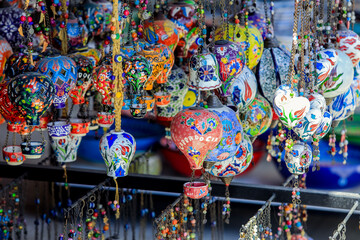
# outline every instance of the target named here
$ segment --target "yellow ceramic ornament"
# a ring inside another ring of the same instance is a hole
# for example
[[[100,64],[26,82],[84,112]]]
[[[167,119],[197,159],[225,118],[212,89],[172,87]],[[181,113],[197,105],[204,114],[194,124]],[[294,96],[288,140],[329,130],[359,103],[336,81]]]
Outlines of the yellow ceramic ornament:
[[[229,23],[229,27],[225,26],[223,27],[219,27],[215,32],[215,40],[219,40],[226,39],[227,33],[227,29],[229,29],[229,39],[228,40],[240,44],[245,54],[248,54],[248,59],[247,66],[252,70],[259,62],[263,52],[264,44],[262,36],[260,32],[255,26],[249,25],[248,31],[249,33],[248,42],[246,36],[246,30],[244,26],[241,26],[234,23]],[[224,28],[224,32],[222,31]]]

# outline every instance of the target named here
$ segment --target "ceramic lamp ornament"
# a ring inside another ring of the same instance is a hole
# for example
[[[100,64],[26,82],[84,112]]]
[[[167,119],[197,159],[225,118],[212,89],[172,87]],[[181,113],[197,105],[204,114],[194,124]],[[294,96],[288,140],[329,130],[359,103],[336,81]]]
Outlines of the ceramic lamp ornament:
[[[24,53],[19,52],[11,55],[6,62],[4,73],[5,74],[7,78],[12,78],[18,75],[26,72],[30,72],[34,70],[34,66],[30,63],[29,55]]]
[[[357,99],[357,106],[359,106],[360,100],[359,102],[360,98],[360,63],[355,67],[354,68],[354,79],[352,85],[351,85],[354,89],[356,93]]]
[[[64,163],[68,163],[76,161],[77,157],[77,151],[82,139],[82,137],[70,135],[68,135],[63,137],[55,139],[51,138],[50,137],[51,143],[51,145],[55,153],[56,158],[57,162]]]
[[[306,143],[302,142],[298,142],[293,145],[293,146],[292,150],[288,152],[285,152],[285,162],[289,172],[295,175],[305,174],[308,170],[312,160],[312,152],[310,146]]]
[[[334,98],[330,103],[327,110],[331,115],[333,119],[333,122],[337,122],[337,123],[342,120],[344,120],[350,116],[354,113],[356,107],[357,99],[356,92],[353,87],[350,87],[346,92]]]
[[[233,177],[238,175],[242,173],[247,169],[250,164],[253,157],[253,147],[251,142],[248,136],[244,135],[244,136],[240,143],[236,152],[235,156],[225,160],[217,162],[208,169],[204,169],[212,175],[218,177]]]
[[[85,47],[88,41],[88,34],[89,32],[85,24],[80,22],[79,19],[74,16],[74,14],[70,13],[69,16],[66,27],[67,30],[68,42],[70,49],[80,49]]]
[[[49,136],[54,140],[64,138],[70,134],[71,127],[70,123],[68,123],[65,121],[55,121],[53,122],[49,122],[47,125]]]
[[[325,111],[322,118],[320,123],[318,127],[313,135],[313,138],[318,139],[320,139],[324,137],[330,131],[332,124],[332,118],[331,114],[327,111]]]
[[[240,113],[240,117],[243,128],[244,133],[251,139],[253,139],[262,134],[266,132],[266,130],[270,127],[272,120],[273,115],[271,106],[269,102],[265,98],[258,94],[255,98],[245,111]]]
[[[23,38],[20,34],[18,30],[21,25],[21,17],[25,15],[24,11],[16,6],[12,6],[8,5],[9,6],[4,6],[0,7],[0,36],[6,39],[10,45],[14,47],[18,47],[21,43]]]
[[[5,119],[7,123],[7,128],[9,132],[19,132],[21,128],[22,124],[26,123],[24,118],[16,106],[11,103],[8,92],[8,87],[9,83],[8,81],[4,81],[0,83],[0,113]]]
[[[3,76],[5,68],[5,65],[9,58],[13,53],[12,49],[10,45],[5,39],[0,36],[0,81],[4,78]]]
[[[249,25],[248,32],[248,40],[246,35],[246,28],[243,26],[239,26],[233,23],[229,23],[227,28],[227,24],[216,29],[215,34],[215,40],[227,39],[227,32],[221,29],[229,29],[229,33],[230,41],[237,43],[240,45],[244,53],[247,54],[246,52],[248,51],[249,57],[249,61],[246,65],[252,70],[259,62],[263,52],[264,44],[263,39],[260,32],[255,26]]]
[[[319,51],[318,56],[318,60],[316,63],[317,82],[316,86],[321,94],[322,93],[325,98],[332,98],[337,96],[347,91],[352,83],[353,82],[354,72],[350,58],[344,53],[339,50],[329,49]]]
[[[179,34],[179,41],[178,45],[176,49],[176,56],[183,58],[187,56],[190,47],[196,40],[198,36],[197,23],[198,20],[196,14],[196,10],[197,4],[193,1],[188,1],[180,0],[182,1],[171,3],[169,5],[169,11],[167,17],[175,24]]]
[[[101,94],[102,98],[102,101],[101,99],[103,105],[110,105],[112,104],[113,92],[114,85],[113,84],[114,76],[113,78],[112,66],[110,65],[100,65],[93,70],[93,83],[98,92]]]
[[[80,55],[70,55],[69,57],[75,61],[77,69],[77,78],[75,87],[69,92],[69,96],[72,100],[73,104],[76,105],[85,103],[85,95],[92,85],[92,80],[93,66],[91,61],[87,57]]]
[[[32,72],[19,75],[11,80],[8,86],[8,91],[9,97],[13,105],[16,106],[26,121],[27,125],[31,126],[38,125],[41,117],[51,105],[55,96],[56,91],[53,82],[45,75],[38,73]]]
[[[273,102],[274,112],[278,115],[279,119],[286,127],[291,128],[295,127],[308,112],[310,109],[310,103],[308,99],[302,96],[298,96],[298,92],[293,90],[290,84],[281,85],[276,91]]]
[[[214,149],[210,151],[205,160],[205,161],[210,162],[216,162],[224,160],[230,158],[234,156],[241,141],[243,133],[241,124],[235,112],[231,109],[223,105],[218,98],[214,95],[210,95],[207,99],[208,111],[209,111],[217,115],[219,118],[223,127],[223,132],[222,137],[218,145]]]
[[[184,109],[175,116],[171,123],[171,136],[174,143],[186,157],[190,164],[190,167],[194,170],[201,169],[203,162],[209,151],[213,150],[221,140],[223,132],[223,127],[219,118],[217,115],[203,108],[197,107]]]
[[[360,62],[360,37],[355,32],[348,29],[344,26],[342,24],[340,28],[337,32],[337,42],[338,40],[340,50],[346,54],[351,60],[354,67]]]
[[[219,88],[222,84],[221,80],[219,76],[219,65],[214,54],[205,51],[200,54],[194,55],[190,58],[189,69],[189,78],[188,87],[194,89],[198,89],[202,91],[213,90]]]
[[[144,57],[151,63],[152,67],[152,73],[151,75],[145,83],[144,88],[146,90],[151,90],[153,89],[153,85],[155,82],[163,72],[165,63],[167,60],[163,54],[151,49],[152,48],[146,48],[141,51],[138,54]]]
[[[246,64],[246,60],[245,55],[241,48],[238,44],[225,40],[217,40],[214,45],[213,52],[216,57],[219,67],[220,78],[222,82],[221,90],[223,95],[226,96],[231,95],[228,91],[230,86],[234,81],[235,78],[241,73],[243,69]]]
[[[260,32],[265,42],[266,38],[267,40],[267,35],[269,34],[267,30],[267,25],[266,20],[264,15],[258,12],[254,11],[250,11],[248,15],[248,24],[253,26],[257,28]],[[269,24],[269,27],[272,28],[272,24]],[[269,29],[270,31],[273,29]]]
[[[8,165],[13,166],[17,166],[22,164],[26,159],[21,150],[21,147],[19,146],[6,146],[2,149],[4,160],[6,161]]]
[[[41,59],[36,65],[35,70],[40,73],[48,76],[54,84],[56,90],[56,94],[54,100],[54,107],[60,109],[65,107],[65,104],[68,97],[68,93],[75,87],[77,76],[77,70],[75,62],[71,58],[64,56],[56,56],[54,57],[49,57]]]
[[[172,51],[174,51],[177,45],[179,40],[178,31],[175,24],[170,20],[165,17],[166,16],[161,13],[156,13],[154,17],[154,20],[146,20],[144,23],[144,35],[146,40],[151,44],[159,43],[167,45]]]
[[[188,81],[188,77],[184,70],[174,65],[168,78],[168,81],[164,84],[166,91],[170,93],[171,97],[169,105],[165,107],[161,107],[157,108],[157,119],[164,121],[171,121],[176,114],[183,109],[183,104],[185,96],[188,90],[187,81]]]
[[[267,38],[264,42],[264,50],[256,69],[256,76],[258,80],[259,86],[259,91],[271,104],[276,90],[280,85],[286,83],[289,68],[290,60],[290,53],[286,49],[282,48],[276,38]]]
[[[117,132],[113,130],[104,135],[100,140],[100,151],[103,158],[105,162],[107,169],[107,175],[110,177],[122,177],[127,176],[129,166],[134,156],[136,149],[136,143],[134,137],[130,134],[123,131]]]
[[[123,64],[123,71],[125,80],[129,83],[133,90],[134,94],[140,94],[143,92],[145,84],[152,75],[153,68],[151,63],[146,58],[142,56],[135,55],[130,58],[125,60]]]
[[[234,78],[233,82],[230,86],[229,88],[230,96],[229,95],[230,100],[236,107],[239,111],[243,111],[244,109],[246,112],[247,107],[252,103],[255,98],[258,89],[255,74],[246,66],[244,66],[244,68],[242,72]]]
[[[43,154],[45,149],[45,144],[42,142],[36,141],[33,141],[29,142],[25,142],[21,143],[21,148],[22,152],[26,159],[37,159],[41,158],[42,154]]]

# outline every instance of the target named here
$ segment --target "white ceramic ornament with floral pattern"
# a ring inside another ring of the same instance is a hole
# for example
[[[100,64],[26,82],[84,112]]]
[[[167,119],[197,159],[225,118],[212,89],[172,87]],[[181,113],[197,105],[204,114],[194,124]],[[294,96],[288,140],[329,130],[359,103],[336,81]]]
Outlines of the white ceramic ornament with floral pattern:
[[[360,59],[360,37],[353,31],[349,30],[344,27],[343,28],[338,31],[337,30],[339,46],[340,50],[346,54],[350,58],[352,62],[354,67],[359,63]]]
[[[235,77],[229,89],[231,102],[237,107],[237,109],[241,111],[241,110],[245,109],[251,104],[255,97],[257,92],[257,83],[255,75],[247,66],[244,66],[244,67],[241,73]]]
[[[326,105],[325,98],[321,95],[317,93],[308,96],[308,100],[310,101],[310,109],[303,119],[301,119],[297,125],[293,128],[293,130],[301,139],[305,140],[309,140],[315,132],[319,126],[323,117],[323,114],[325,110]]]
[[[194,55],[190,58],[189,69],[189,79],[188,86],[193,89],[198,89],[204,91],[209,90],[213,90],[221,87],[222,83],[220,79],[219,70],[219,65],[216,59],[215,55],[209,52],[202,52],[204,53]]]
[[[323,138],[329,132],[331,128],[332,122],[332,118],[331,114],[327,111],[325,111],[322,118],[321,122],[320,122],[319,126],[313,135],[314,138],[319,139]]]
[[[349,57],[344,53],[339,50],[330,49],[326,49],[319,52],[318,56],[318,60],[315,65],[317,76],[317,83],[315,87],[322,93],[325,98],[332,98],[337,96],[347,91],[353,81],[354,73],[352,63]]]
[[[305,174],[308,170],[312,160],[312,153],[311,149],[309,145],[303,142],[298,142],[293,145],[293,149],[289,152],[285,152],[285,162],[289,172],[295,175]]]
[[[68,135],[63,137],[54,139],[50,138],[51,141],[51,145],[55,153],[57,162],[64,163],[68,163],[76,161],[77,157],[77,151],[82,139],[82,137],[72,135]]]
[[[333,121],[339,121],[344,120],[354,113],[356,106],[356,101],[357,99],[356,92],[353,87],[350,87],[346,92],[334,98],[329,105],[327,110],[328,110],[331,115],[333,119]]]
[[[310,109],[310,103],[308,99],[304,97],[298,95],[298,93],[292,89],[291,85],[287,84],[286,85],[282,85],[276,90],[273,102],[274,111],[278,115],[279,119],[286,127],[291,128],[295,127],[300,121],[308,112]]]

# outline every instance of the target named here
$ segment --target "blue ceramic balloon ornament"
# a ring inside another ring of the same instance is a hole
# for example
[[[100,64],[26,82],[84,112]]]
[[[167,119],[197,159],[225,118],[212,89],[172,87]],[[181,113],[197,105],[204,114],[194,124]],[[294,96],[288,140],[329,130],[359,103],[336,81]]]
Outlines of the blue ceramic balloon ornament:
[[[113,82],[114,86],[113,90],[115,114],[115,129],[105,134],[100,141],[100,151],[106,165],[107,171],[107,175],[114,178],[127,176],[130,163],[134,156],[136,149],[136,143],[134,137],[121,129],[121,111],[123,103],[123,94],[124,96],[123,87],[123,72],[122,61],[112,61],[113,76],[115,77]],[[113,56],[119,55],[121,53],[120,46],[120,38],[115,38],[113,41]],[[117,1],[114,1],[113,12],[113,18],[118,19],[118,5]],[[116,25],[116,28],[113,34],[119,33],[119,25]],[[117,185],[116,179],[115,181]]]
[[[215,162],[224,160],[232,157],[235,155],[242,138],[243,133],[241,124],[235,112],[231,109],[221,104],[221,103],[217,96],[212,95],[208,97],[207,102],[208,106],[208,110],[218,116],[222,124],[223,128],[223,134],[221,139],[217,147],[210,151],[205,161],[211,162]]]
[[[59,109],[64,108],[67,99],[69,95],[67,94],[76,86],[77,72],[76,63],[71,58],[64,56],[56,56],[54,57],[50,57],[44,58],[37,63],[35,67],[36,71],[43,74],[48,76],[54,84],[56,89],[56,95],[54,99],[54,107]]]

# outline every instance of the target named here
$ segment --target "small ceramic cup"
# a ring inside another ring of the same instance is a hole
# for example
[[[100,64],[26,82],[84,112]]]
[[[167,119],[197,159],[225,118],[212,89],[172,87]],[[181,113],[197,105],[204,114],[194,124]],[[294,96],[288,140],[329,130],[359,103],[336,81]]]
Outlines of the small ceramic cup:
[[[115,118],[115,114],[107,112],[99,112],[97,115],[97,121],[99,126],[105,128],[109,128],[114,122]]]
[[[171,94],[166,92],[158,92],[154,94],[156,106],[161,107],[165,107],[170,104]]]
[[[89,131],[90,121],[87,119],[81,119],[77,118],[75,119],[70,119],[71,128],[71,132],[70,133],[75,136],[85,136]]]
[[[25,157],[22,152],[20,146],[4,146],[2,150],[4,159],[7,163],[8,165],[15,166],[20,165],[25,161]]]
[[[130,112],[133,117],[136,118],[144,118],[147,112],[147,106],[144,102],[143,104],[132,104],[130,108]]]
[[[58,139],[69,135],[70,134],[70,130],[71,128],[70,123],[68,123],[65,121],[54,121],[56,122],[51,122],[47,124],[48,132],[49,132],[49,136],[55,139]]]
[[[155,98],[151,96],[145,96],[141,99],[146,103],[147,107],[147,111],[151,111],[154,107],[155,103]]]
[[[188,197],[194,199],[199,199],[207,195],[208,193],[208,185],[203,182],[188,182],[184,184],[184,194]]]
[[[26,142],[21,143],[21,150],[23,155],[28,159],[39,159],[42,155],[45,149],[45,147],[43,143],[38,141],[32,141],[28,143]]]

